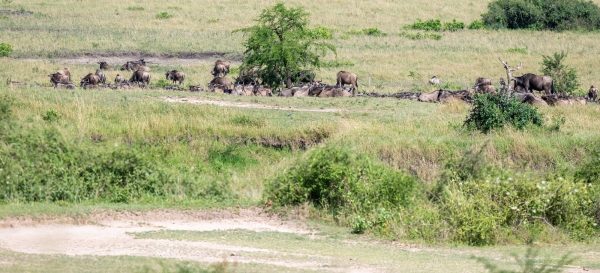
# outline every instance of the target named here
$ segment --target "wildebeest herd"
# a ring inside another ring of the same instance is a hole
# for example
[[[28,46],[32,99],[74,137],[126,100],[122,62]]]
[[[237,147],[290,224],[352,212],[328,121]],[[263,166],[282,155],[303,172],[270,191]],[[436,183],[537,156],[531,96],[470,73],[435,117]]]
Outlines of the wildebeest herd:
[[[423,102],[442,102],[452,99],[456,99],[471,102],[474,93],[499,94],[489,78],[477,78],[472,89],[456,91],[445,90],[441,88],[440,79],[435,75],[428,81],[440,89],[426,93],[403,92],[394,94],[358,93],[358,75],[345,71],[337,72],[336,85],[328,85],[316,80],[316,72],[309,70],[303,70],[291,75],[292,82],[298,85],[277,90],[277,96],[288,97],[301,97],[305,96],[322,97],[351,97],[356,95],[376,97],[393,97],[401,99],[416,99]],[[589,90],[588,95],[584,98],[571,97],[557,94],[552,77],[528,73],[511,79],[514,83],[512,89],[506,83],[503,78],[500,79],[501,93],[507,90],[514,91],[514,96],[523,102],[536,105],[571,105],[575,103],[584,104],[588,101],[598,101],[598,89],[592,85]],[[260,69],[256,68],[244,69],[240,71],[238,77],[232,81],[226,78],[230,70],[230,62],[217,60],[210,72],[214,77],[207,85],[207,91],[211,92],[244,96],[273,96],[273,92],[270,87],[260,83]],[[121,71],[133,71],[128,80],[118,73],[113,82],[107,82],[107,77],[104,71],[116,68],[103,61],[98,62],[100,67],[93,73],[89,73],[80,80],[80,87],[85,89],[94,88],[109,88],[114,89],[139,87],[148,89],[151,80],[150,69],[143,58],[135,61],[128,61],[119,67]],[[52,74],[48,75],[54,88],[73,89],[78,88],[72,81],[70,72],[68,68],[63,68]],[[165,71],[165,78],[171,85],[165,89],[176,90],[184,90],[180,87],[187,78],[183,72],[175,70]],[[194,92],[205,90],[201,85],[190,85],[188,90]],[[544,92],[541,98],[532,94],[533,90]],[[16,85],[25,83],[11,82]]]

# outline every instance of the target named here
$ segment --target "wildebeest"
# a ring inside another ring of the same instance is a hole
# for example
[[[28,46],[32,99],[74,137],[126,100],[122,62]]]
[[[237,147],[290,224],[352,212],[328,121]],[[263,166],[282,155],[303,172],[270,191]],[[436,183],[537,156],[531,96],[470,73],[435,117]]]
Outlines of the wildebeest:
[[[252,68],[248,68],[240,70],[239,76],[236,80],[237,83],[246,84],[254,83],[258,82],[259,76],[259,70],[256,66]]]
[[[254,89],[253,92],[255,96],[272,96],[272,91],[270,87],[266,86],[258,85],[254,85]]]
[[[103,70],[107,70],[113,68],[109,65],[108,64],[108,63],[104,61],[99,61],[101,62],[96,62],[100,65],[100,69]]]
[[[217,85],[222,85],[227,89],[232,89],[232,82],[228,79],[221,77],[216,77],[208,84]]]
[[[489,84],[485,84],[487,85],[482,85],[476,86],[475,91],[476,92],[480,92],[486,94],[490,94],[497,95],[496,89],[493,85]]]
[[[588,98],[592,101],[596,101],[598,96],[598,89],[592,85],[589,90],[588,94]]]
[[[146,66],[146,62],[143,60],[145,59],[141,59],[137,61],[127,61],[121,68],[121,70],[134,70],[132,71],[142,70],[146,72],[148,72],[151,70]]]
[[[225,61],[217,60],[211,73],[214,77],[223,77],[227,75],[229,73],[230,63]]]
[[[340,71],[337,75],[337,81],[336,85],[340,87],[344,87],[345,84],[349,84],[353,86],[352,87],[353,92],[357,90],[358,86],[358,77],[356,74],[349,72],[344,71]]]
[[[236,84],[231,94],[243,96],[253,96],[254,94],[254,85],[250,84],[244,85],[246,84]]]
[[[172,71],[167,71],[165,74],[167,80],[171,80],[174,85],[176,81],[180,83],[178,85],[183,83],[185,79],[185,74],[176,70],[170,70]]]
[[[117,84],[123,83],[126,82],[125,77],[124,79],[121,75],[120,77],[120,74],[117,74],[114,80],[114,83]]]
[[[97,86],[100,81],[100,77],[92,73],[88,73],[85,77],[81,79],[80,84],[81,86],[85,88],[89,85]]]
[[[436,91],[431,92],[427,93],[424,93],[419,96],[418,100],[422,102],[437,102],[438,100],[439,93],[440,91],[438,90]]]
[[[440,85],[440,81],[438,77],[437,79],[437,76],[434,75],[430,80],[429,78],[429,83],[433,85],[438,85],[438,86]]]
[[[478,77],[475,82],[474,87],[473,85],[474,90],[476,93],[479,92],[487,93],[491,90],[490,89],[489,87],[486,88],[486,86],[492,86],[493,87],[491,79],[487,78]],[[494,92],[492,93],[495,93],[495,86],[493,89]],[[484,91],[484,89],[487,89],[487,90]]]
[[[474,87],[481,85],[492,85],[492,83],[491,79],[487,78],[478,77],[476,80]]]
[[[531,92],[532,90],[543,91],[547,94],[555,93],[553,79],[548,76],[539,76],[531,73],[527,73],[519,77],[514,77],[514,87],[513,87],[515,91],[521,91],[522,88],[526,92]]]
[[[314,82],[316,75],[314,71],[310,70],[302,70],[292,75],[292,82],[297,83],[310,83]]]
[[[48,75],[50,77],[50,81],[56,89],[57,84],[61,83],[62,84],[66,84],[70,82],[68,76],[61,74],[57,72],[58,73],[55,73]]]
[[[107,83],[106,82],[106,76],[102,71],[97,69],[95,73],[99,78],[99,82],[103,84]]]
[[[530,93],[514,93],[515,97],[516,97],[523,103],[525,103],[533,105],[543,106],[547,106],[548,104],[545,100],[541,99]]]
[[[72,83],[57,83],[55,87],[55,88],[62,89],[76,89],[77,87]]]
[[[137,83],[138,85],[141,83],[144,85],[150,84],[151,76],[149,72],[139,70],[134,72],[129,80],[130,83]]]

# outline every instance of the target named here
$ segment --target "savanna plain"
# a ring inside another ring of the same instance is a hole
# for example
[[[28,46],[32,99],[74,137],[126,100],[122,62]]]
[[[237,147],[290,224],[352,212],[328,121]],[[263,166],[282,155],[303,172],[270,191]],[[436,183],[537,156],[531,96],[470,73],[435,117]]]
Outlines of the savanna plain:
[[[151,69],[151,87],[164,77],[165,71],[175,69],[186,73],[185,85],[205,85],[214,77],[210,73],[216,59],[232,62],[231,80],[244,57],[243,35],[233,30],[252,26],[262,10],[277,4],[273,1],[54,0],[0,0],[0,10],[20,11],[0,16],[0,42],[14,46],[10,57],[0,57],[0,202],[0,272],[486,272],[484,260],[508,270],[518,269],[523,259],[540,264],[560,264],[563,257],[571,257],[564,272],[600,272],[600,188],[598,170],[600,162],[600,106],[596,104],[538,108],[546,124],[518,130],[508,127],[485,133],[461,128],[472,106],[461,101],[434,103],[363,96],[346,98],[282,97],[244,97],[204,92],[170,91],[161,88],[117,90],[62,90],[50,88],[48,75],[68,66],[74,82],[97,69],[99,60],[115,66],[144,57]],[[334,85],[337,71],[348,70],[359,75],[359,91],[385,93],[434,91],[427,79],[436,74],[445,87],[457,90],[471,87],[477,77],[490,77],[496,83],[506,75],[498,56],[512,64],[524,63],[516,74],[540,73],[542,56],[567,51],[566,65],[577,69],[582,91],[599,84],[600,32],[464,29],[453,32],[436,32],[442,39],[410,39],[404,26],[420,19],[470,22],[480,19],[490,1],[332,1],[285,1],[287,7],[303,6],[310,15],[310,27],[323,26],[331,30],[336,51],[323,59],[336,64],[316,71],[318,79]],[[312,187],[328,194],[320,199],[303,193],[296,181],[317,181]],[[105,72],[110,82],[118,73],[129,79],[130,72],[110,69]],[[387,35],[377,36],[356,34],[375,27]],[[29,83],[26,87],[4,84],[4,79]]]

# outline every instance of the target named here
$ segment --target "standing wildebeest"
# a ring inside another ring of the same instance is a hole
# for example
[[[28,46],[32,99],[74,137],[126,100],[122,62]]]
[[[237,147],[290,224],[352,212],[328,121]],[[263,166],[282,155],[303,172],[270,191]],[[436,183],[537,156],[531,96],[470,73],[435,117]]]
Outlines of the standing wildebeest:
[[[50,77],[50,81],[56,89],[58,83],[63,84],[67,84],[70,82],[68,76],[58,73],[55,73],[48,75]]]
[[[356,74],[349,72],[344,71],[340,71],[337,75],[337,81],[336,85],[340,87],[344,87],[345,84],[349,84],[352,85],[352,91],[353,93],[357,90],[358,86],[358,77]]]
[[[184,82],[185,78],[185,74],[176,70],[171,70],[173,71],[167,71],[165,74],[167,80],[171,80],[174,85],[177,80],[181,85]]]
[[[211,73],[214,77],[223,77],[227,75],[229,73],[230,63],[225,61],[217,60]]]
[[[144,71],[139,70],[134,72],[129,81],[131,83],[137,83],[138,85],[141,83],[144,85],[146,85],[150,83],[150,81],[151,77],[149,73]]]
[[[102,71],[97,69],[95,73],[99,78],[99,82],[103,84],[107,83],[106,82],[106,76]]]
[[[114,81],[115,84],[120,84],[126,82],[126,80],[121,76],[119,75],[121,74],[117,74]]]
[[[97,86],[100,81],[100,77],[92,73],[90,73],[85,76],[85,77],[81,79],[80,85],[85,88],[89,85]]]
[[[592,101],[596,101],[598,96],[598,89],[592,85],[589,90],[588,94],[588,98]]]
[[[96,62],[100,65],[100,69],[103,70],[107,70],[113,67],[109,66],[107,62],[103,61],[100,62]]]
[[[438,85],[438,86],[440,85],[440,81],[438,77],[437,79],[437,76],[434,75],[430,80],[429,78],[429,83],[433,85]]]
[[[514,77],[514,85],[513,90],[518,91],[523,88],[525,92],[529,92],[533,90],[543,91],[547,94],[555,93],[553,79],[548,76],[539,76],[531,73],[527,73],[519,77]]]
[[[302,70],[292,75],[292,82],[297,83],[313,83],[316,76],[315,72],[311,70]]]
[[[232,89],[232,82],[228,79],[221,77],[216,77],[208,84],[211,85],[222,85],[227,89],[229,90]]]

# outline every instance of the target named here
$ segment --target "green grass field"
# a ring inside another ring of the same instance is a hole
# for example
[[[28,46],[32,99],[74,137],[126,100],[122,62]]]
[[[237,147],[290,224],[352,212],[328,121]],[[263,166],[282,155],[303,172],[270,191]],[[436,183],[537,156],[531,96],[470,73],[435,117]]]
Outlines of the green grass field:
[[[283,252],[317,253],[332,257],[331,268],[338,268],[356,253],[364,258],[355,264],[372,267],[384,272],[436,272],[432,262],[453,272],[481,272],[482,268],[470,255],[492,257],[513,268],[515,263],[504,255],[512,251],[524,252],[526,241],[534,236],[553,260],[570,251],[581,257],[576,264],[600,270],[594,255],[598,253],[598,227],[588,229],[585,236],[563,226],[541,224],[532,230],[516,224],[495,229],[494,247],[468,247],[457,241],[459,231],[451,229],[448,210],[431,197],[457,164],[471,151],[483,150],[481,159],[491,171],[479,179],[525,179],[533,183],[573,181],[573,175],[600,150],[600,107],[597,103],[562,108],[548,107],[538,109],[544,116],[546,127],[517,130],[507,128],[486,134],[460,129],[471,106],[461,102],[434,104],[388,98],[314,98],[248,97],[160,90],[56,90],[45,87],[15,87],[4,84],[4,79],[49,85],[47,75],[68,66],[75,82],[96,69],[102,58],[135,59],[136,54],[161,55],[150,65],[153,84],[164,77],[164,70],[177,69],[186,73],[186,84],[208,84],[214,57],[194,59],[170,58],[166,55],[219,52],[236,67],[241,63],[243,35],[231,31],[251,25],[262,9],[277,3],[273,1],[129,1],[0,0],[0,10],[31,11],[32,16],[8,15],[0,18],[0,42],[14,45],[12,56],[0,58],[0,109],[10,109],[11,114],[0,113],[0,217],[57,217],[61,215],[83,215],[98,211],[145,211],[168,207],[184,210],[265,206],[265,186],[298,165],[312,151],[327,147],[339,147],[414,177],[418,183],[410,207],[393,212],[394,223],[385,231],[368,231],[366,235],[350,235],[353,214],[336,215],[316,205],[309,208],[309,218],[316,223],[324,239],[311,239],[303,235],[238,231],[135,233],[136,238],[213,242],[271,249]],[[311,15],[311,25],[334,29],[332,42],[338,54],[325,57],[355,65],[317,70],[317,78],[332,84],[339,69],[358,73],[360,90],[382,92],[434,90],[426,81],[433,75],[457,88],[470,87],[480,75],[497,80],[506,75],[497,57],[514,64],[523,61],[522,73],[540,73],[542,56],[567,50],[567,64],[577,70],[583,91],[600,81],[594,66],[600,61],[599,33],[490,30],[464,30],[440,33],[443,38],[414,40],[399,35],[405,25],[420,19],[460,20],[468,24],[485,12],[489,1],[419,1],[331,2],[311,3],[292,1],[285,5],[303,5]],[[0,246],[0,272],[47,272],[45,265],[51,264],[56,272],[143,272],[148,265],[148,272],[175,272],[181,261],[161,258],[44,255],[17,253]],[[297,272],[292,268],[258,263],[239,265],[236,272]],[[347,31],[377,27],[388,36],[350,35]],[[228,106],[167,102],[167,98],[219,102]],[[391,241],[423,244],[415,253],[395,247]],[[211,272],[210,264],[189,262],[197,272]],[[131,72],[108,70],[107,79],[112,80],[118,72],[128,78]],[[557,132],[549,127],[562,118],[566,121]],[[275,208],[286,218],[294,208]],[[171,14],[171,19],[156,18],[160,12]],[[458,205],[469,203],[468,198],[457,197]],[[597,202],[599,194],[590,194],[590,203]],[[584,225],[600,216],[600,208]],[[101,267],[107,263],[115,268]]]

